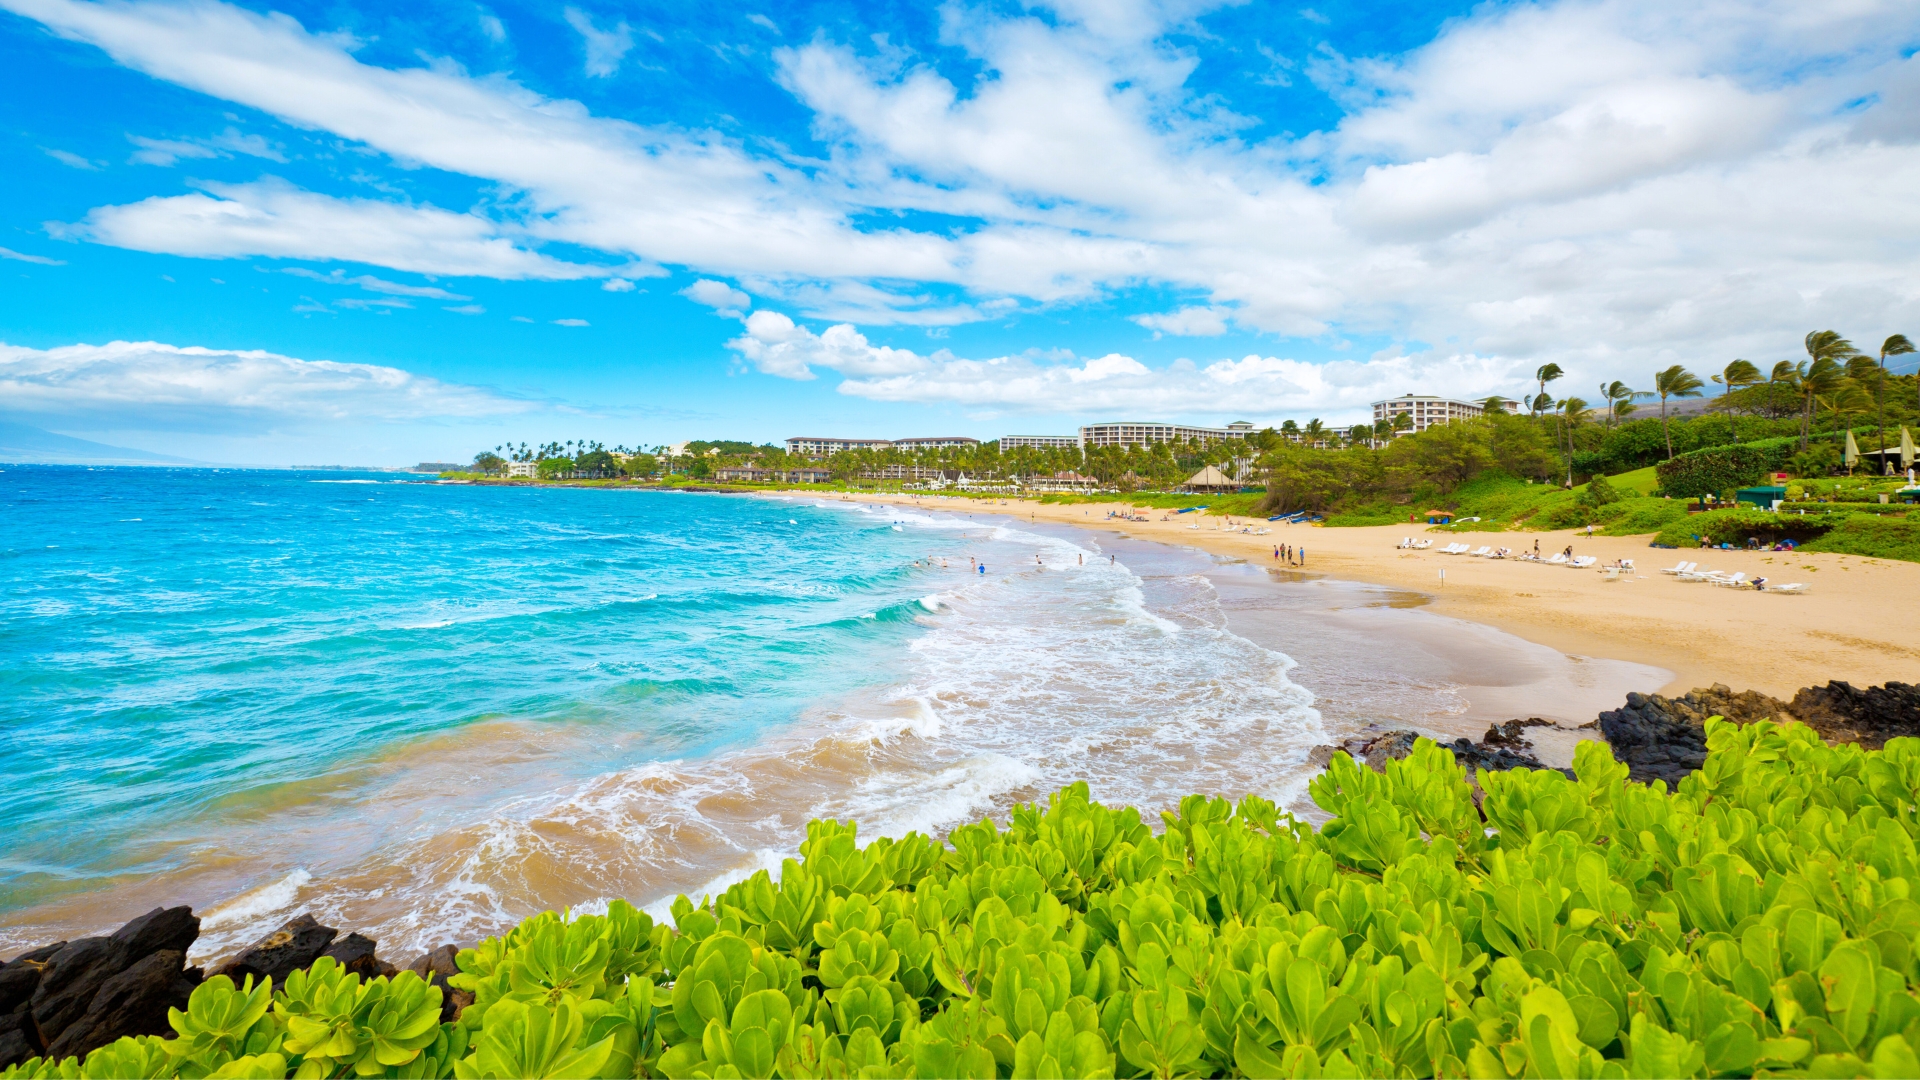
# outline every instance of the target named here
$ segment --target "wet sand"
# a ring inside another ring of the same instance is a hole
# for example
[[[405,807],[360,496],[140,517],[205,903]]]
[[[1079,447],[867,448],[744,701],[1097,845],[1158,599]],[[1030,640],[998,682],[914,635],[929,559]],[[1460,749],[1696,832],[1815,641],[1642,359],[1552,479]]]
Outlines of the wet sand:
[[[1341,529],[1250,521],[1273,532],[1264,536],[1222,531],[1220,518],[1152,511],[1148,522],[1106,521],[1105,514],[1124,505],[1046,505],[1018,501],[986,508],[1033,522],[1053,522],[1193,547],[1263,565],[1275,565],[1271,549],[1280,544],[1306,548],[1306,572],[1413,592],[1431,599],[1430,612],[1488,626],[1570,656],[1611,658],[1666,669],[1671,677],[1655,690],[1671,695],[1718,682],[1790,700],[1799,689],[1840,679],[1861,686],[1913,680],[1920,658],[1920,564],[1833,554],[1655,549],[1647,536],[1586,538],[1580,531],[1431,534],[1423,524]],[[1531,550],[1535,539],[1547,555],[1571,545],[1576,554],[1636,561],[1637,573],[1612,582],[1599,573],[1524,562],[1437,554],[1449,541]],[[1797,596],[1720,588],[1657,573],[1685,559],[1707,568],[1767,577],[1771,583],[1806,582],[1809,592]],[[1396,544],[1409,536],[1435,541],[1427,551],[1397,551]],[[946,509],[964,502],[922,498],[919,505]]]

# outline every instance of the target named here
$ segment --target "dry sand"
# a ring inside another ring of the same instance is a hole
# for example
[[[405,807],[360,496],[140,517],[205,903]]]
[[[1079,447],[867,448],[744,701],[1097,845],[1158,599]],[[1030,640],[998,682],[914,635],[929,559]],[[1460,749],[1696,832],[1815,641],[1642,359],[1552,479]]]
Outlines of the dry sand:
[[[1861,687],[1920,676],[1920,564],[1834,554],[1668,550],[1649,547],[1650,536],[1586,538],[1581,531],[1430,534],[1424,525],[1333,528],[1232,519],[1272,533],[1258,536],[1226,531],[1224,518],[1151,510],[1147,523],[1107,519],[1126,503],[1049,505],[1019,500],[997,501],[855,495],[850,498],[1054,522],[1191,547],[1274,567],[1274,545],[1304,547],[1307,572],[1411,590],[1430,595],[1435,613],[1492,626],[1569,655],[1624,660],[1670,670],[1674,678],[1661,692],[1673,695],[1717,682],[1789,699],[1801,688],[1840,679]],[[1638,574],[1610,581],[1597,571],[1436,553],[1451,541],[1531,550],[1536,538],[1544,555],[1572,546],[1575,554],[1636,561]],[[1772,594],[1683,581],[1657,572],[1684,559],[1708,568],[1765,577],[1773,584],[1804,582],[1810,587],[1803,595]],[[1426,552],[1395,549],[1407,536],[1435,540]]]

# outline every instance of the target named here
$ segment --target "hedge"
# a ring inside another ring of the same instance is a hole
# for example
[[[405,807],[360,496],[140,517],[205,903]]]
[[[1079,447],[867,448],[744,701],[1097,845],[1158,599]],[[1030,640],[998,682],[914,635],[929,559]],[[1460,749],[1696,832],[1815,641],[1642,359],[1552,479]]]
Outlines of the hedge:
[[[1679,455],[1658,465],[1656,471],[1662,492],[1677,498],[1690,498],[1717,493],[1731,494],[1736,489],[1755,485],[1770,472],[1783,470],[1798,447],[1795,439],[1781,438],[1705,449]]]
[[[437,1023],[441,991],[409,973],[364,983],[326,960],[276,986],[207,979],[169,1019],[176,1036],[125,1038],[78,1062],[33,1060],[0,1076],[786,1077],[1479,1076],[1497,1077],[1920,1076],[1920,907],[1911,896],[1920,878],[1920,740],[1896,738],[1879,751],[1827,746],[1802,726],[1709,720],[1705,766],[1672,790],[1633,783],[1602,743],[1581,743],[1571,777],[1556,771],[1479,772],[1476,792],[1450,753],[1427,739],[1377,774],[1339,753],[1309,791],[1330,820],[1317,830],[1261,799],[1186,798],[1154,833],[1136,811],[1093,804],[1083,784],[1013,810],[1007,830],[986,822],[957,829],[945,844],[916,835],[858,846],[854,825],[818,820],[777,883],[763,871],[698,905],[679,899],[672,929],[619,901],[604,915],[542,915],[460,954],[454,984],[477,995],[456,1022]]]

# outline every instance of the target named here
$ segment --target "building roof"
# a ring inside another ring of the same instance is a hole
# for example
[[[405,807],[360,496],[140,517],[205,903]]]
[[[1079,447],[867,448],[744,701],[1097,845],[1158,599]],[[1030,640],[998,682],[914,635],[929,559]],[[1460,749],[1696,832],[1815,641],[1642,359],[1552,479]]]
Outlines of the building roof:
[[[1222,487],[1237,486],[1237,482],[1228,478],[1216,467],[1209,465],[1190,477],[1186,486],[1199,487]]]

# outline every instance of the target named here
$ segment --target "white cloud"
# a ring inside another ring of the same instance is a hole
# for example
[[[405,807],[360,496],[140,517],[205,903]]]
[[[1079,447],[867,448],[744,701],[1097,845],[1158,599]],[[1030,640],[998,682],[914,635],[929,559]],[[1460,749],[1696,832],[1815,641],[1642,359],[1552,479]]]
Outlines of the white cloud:
[[[602,283],[601,290],[612,292],[633,292],[636,287],[632,281],[624,278],[614,277]]]
[[[1169,313],[1136,315],[1130,320],[1155,331],[1182,336],[1218,336],[1226,332],[1232,310],[1218,305],[1185,307]]]
[[[492,13],[482,10],[478,17],[478,23],[483,34],[496,43],[504,43],[507,38],[507,32],[502,20]]]
[[[590,17],[583,11],[574,7],[568,7],[563,10],[566,21],[582,36],[586,53],[585,70],[590,76],[603,77],[612,75],[617,69],[621,60],[633,47],[632,31],[624,19],[612,29],[603,31],[595,27]]]
[[[16,413],[109,421],[120,426],[160,428],[250,428],[321,421],[415,421],[428,418],[474,418],[528,412],[533,406],[478,387],[446,383],[380,365],[303,360],[258,350],[223,350],[145,342],[114,341],[103,345],[80,344],[43,350],[0,344],[0,395]]]
[[[759,13],[752,13],[747,16],[747,20],[778,35],[781,31],[776,23],[766,15]]]
[[[1346,115],[1330,130],[1254,142],[1231,100],[1195,88],[1192,73],[1225,55],[1188,30],[1208,4],[1053,3],[1050,11],[968,9],[947,19],[942,43],[968,62],[942,67],[895,44],[859,51],[823,36],[777,54],[781,81],[813,113],[827,161],[797,163],[753,141],[595,117],[580,103],[547,99],[501,76],[470,77],[449,62],[402,70],[362,63],[342,40],[225,3],[0,1],[68,37],[95,43],[130,67],[416,163],[488,180],[512,196],[513,223],[448,213],[460,235],[442,244],[412,239],[414,207],[393,207],[401,238],[353,200],[284,201],[279,219],[241,241],[221,202],[262,209],[221,192],[95,210],[81,235],[189,254],[305,252],[426,272],[571,277],[531,248],[556,241],[735,281],[804,315],[851,322],[941,325],[1029,307],[1066,305],[1146,283],[1197,297],[1189,308],[1140,318],[1157,332],[1190,333],[1234,326],[1294,335],[1378,334],[1439,343],[1443,353],[1557,360],[1581,376],[1639,379],[1665,362],[1786,352],[1811,325],[1883,334],[1920,317],[1908,264],[1920,232],[1910,193],[1920,181],[1920,60],[1904,55],[1920,37],[1920,8],[1895,0],[1820,5],[1778,0],[1725,0],[1690,6],[1652,0],[1563,0],[1478,7],[1403,55],[1351,60],[1326,54],[1299,69],[1335,95]],[[774,370],[812,372],[800,344],[747,335]],[[929,211],[965,225],[874,227],[875,212]]]
[[[562,318],[553,320],[554,325],[570,327],[586,327],[591,324],[586,320],[577,318]]]
[[[437,287],[409,285],[385,280],[370,275],[346,276],[343,271],[335,270],[325,275],[305,268],[291,267],[282,269],[283,273],[337,285],[353,285],[367,291],[389,295],[442,300],[470,300],[471,297],[452,293]]]
[[[719,281],[700,279],[679,292],[697,303],[717,309],[719,314],[736,317],[752,304],[748,294]]]
[[[130,162],[167,167],[173,165],[180,158],[213,158],[221,156],[217,151],[196,144],[178,141],[152,139],[130,134],[126,137],[139,148],[130,157]]]
[[[466,315],[475,315],[484,314],[486,310],[484,307],[478,304],[467,304],[463,305],[446,307],[444,310],[455,313]]]
[[[230,157],[233,152],[285,163],[285,157],[263,137],[256,134],[244,134],[230,126],[223,133],[204,139],[169,140],[149,138],[128,133],[127,138],[138,148],[130,157],[130,162],[169,167],[182,158],[199,159]]]
[[[602,276],[610,270],[562,262],[517,246],[495,222],[476,215],[369,199],[338,199],[301,190],[274,179],[241,185],[205,185],[208,194],[155,197],[137,203],[97,208],[78,224],[49,226],[55,235],[89,240],[135,250],[218,258],[259,256],[360,262],[433,275],[560,280]]]
[[[817,365],[853,376],[894,375],[925,370],[930,362],[907,350],[874,346],[850,324],[838,324],[817,335],[782,313],[760,310],[747,317],[744,334],[726,343],[730,347],[763,373],[796,380],[809,380],[816,377],[811,368]]]
[[[66,265],[66,261],[46,257],[18,252],[4,247],[0,247],[0,259],[7,259],[36,264],[54,266]]]
[[[42,147],[43,152],[54,159],[70,167],[86,170],[93,171],[100,169],[100,163],[93,161],[82,156],[62,149]]]
[[[960,358],[945,350],[929,355],[873,344],[850,324],[835,325],[817,334],[778,312],[759,310],[747,319],[746,332],[726,344],[762,373],[790,379],[815,379],[815,369],[827,369],[848,377],[837,386],[840,393],[874,400],[962,406],[998,413],[1081,413],[1103,411],[1168,416],[1213,414],[1230,404],[1239,412],[1266,417],[1363,411],[1371,401],[1441,384],[1455,394],[1471,397],[1505,391],[1526,374],[1523,361],[1465,354],[1380,355],[1364,361],[1311,362],[1256,354],[1199,365],[1184,359],[1156,369],[1120,353],[1086,359],[1030,353],[979,360]]]

